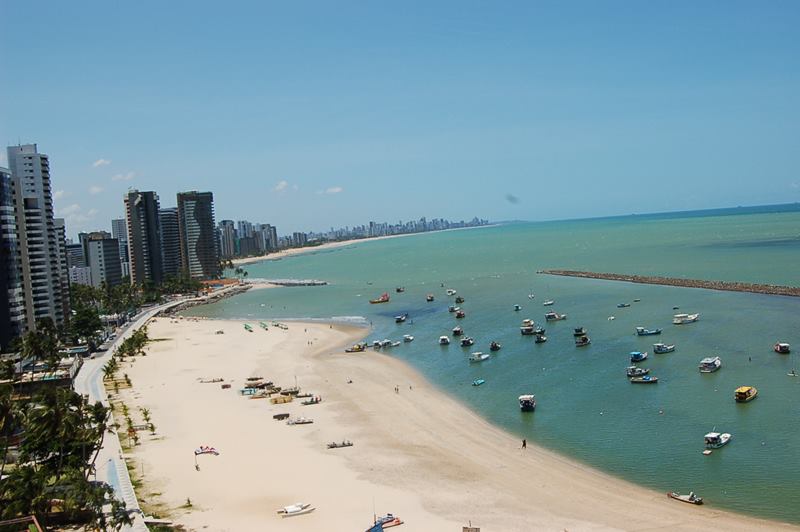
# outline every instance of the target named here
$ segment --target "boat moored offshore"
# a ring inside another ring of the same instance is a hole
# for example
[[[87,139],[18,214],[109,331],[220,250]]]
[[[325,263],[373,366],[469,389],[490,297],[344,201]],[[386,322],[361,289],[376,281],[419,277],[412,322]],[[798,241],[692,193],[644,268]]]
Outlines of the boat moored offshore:
[[[647,375],[642,376],[632,377],[629,379],[631,383],[650,384],[658,382],[658,377]]]
[[[461,339],[460,344],[463,347],[468,347],[473,345],[474,343],[474,339],[470,337],[466,337]]]
[[[556,312],[546,312],[545,317],[546,321],[556,321],[563,320],[567,318],[567,314],[560,314]]]
[[[449,345],[450,341],[449,337],[442,335],[444,336],[440,336],[439,340],[439,344],[442,345]]]
[[[481,362],[490,358],[490,355],[479,351],[478,352],[474,352],[470,354],[469,361],[472,362]]]
[[[707,449],[716,449],[721,447],[725,445],[729,442],[732,437],[732,435],[728,433],[723,433],[711,432],[704,435],[704,444]]]
[[[750,386],[741,386],[736,389],[734,394],[734,398],[736,402],[747,402],[751,401],[756,398],[758,392],[757,388]]]
[[[776,353],[782,354],[786,354],[790,353],[790,345],[789,343],[777,342],[773,347],[773,348]]]
[[[519,406],[522,411],[534,411],[536,406],[535,395],[531,394],[527,394],[519,396]]]
[[[389,294],[385,291],[382,295],[375,299],[368,301],[372,304],[387,303],[390,299]]]
[[[717,371],[721,366],[721,360],[719,356],[713,357],[707,357],[701,360],[699,367],[699,371],[702,373],[709,373]]]
[[[686,324],[696,322],[699,318],[699,313],[691,314],[680,313],[673,316],[673,324],[679,325],[682,324]]]
[[[636,334],[639,336],[656,335],[660,335],[662,331],[662,329],[658,328],[653,329],[649,329],[642,327],[636,327]]]
[[[627,377],[636,377],[646,375],[650,372],[648,368],[642,368],[635,366],[630,366],[626,368],[626,373]]]
[[[631,362],[639,362],[644,360],[648,358],[648,353],[646,352],[633,351],[629,353]]]
[[[675,348],[674,344],[669,345],[661,343],[657,343],[653,345],[654,353],[658,354],[662,354],[672,352]]]

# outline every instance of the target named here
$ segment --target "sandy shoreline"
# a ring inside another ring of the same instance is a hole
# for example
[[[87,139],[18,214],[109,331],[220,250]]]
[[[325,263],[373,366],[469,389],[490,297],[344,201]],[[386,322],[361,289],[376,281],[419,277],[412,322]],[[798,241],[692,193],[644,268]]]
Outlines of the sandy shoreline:
[[[517,440],[436,389],[407,364],[371,350],[357,354],[344,354],[340,348],[366,335],[366,329],[324,324],[290,322],[288,331],[277,329],[245,331],[241,321],[159,319],[150,326],[151,337],[163,339],[150,345],[149,354],[124,369],[134,384],[125,399],[133,413],[140,406],[150,409],[157,436],[144,436],[133,452],[137,470],[144,470],[145,489],[139,497],[162,501],[174,520],[190,529],[365,530],[370,523],[374,506],[378,514],[391,512],[404,518],[403,530],[458,530],[470,520],[483,531],[651,529],[708,530],[795,529],[788,525],[726,513],[712,506],[693,507],[587,467],[533,445],[523,452]],[[319,405],[270,405],[268,400],[250,400],[236,393],[247,377],[257,374],[285,387],[297,384],[324,399]],[[280,520],[275,509],[301,500],[317,506],[313,514]],[[271,417],[282,412],[314,418],[313,425],[289,426]],[[208,444],[220,450],[220,456],[198,456],[200,471],[194,469],[193,448]],[[352,439],[354,447],[328,450],[326,442]],[[198,379],[219,377],[233,385],[224,391],[219,383],[201,384]],[[192,508],[180,508],[190,497]]]

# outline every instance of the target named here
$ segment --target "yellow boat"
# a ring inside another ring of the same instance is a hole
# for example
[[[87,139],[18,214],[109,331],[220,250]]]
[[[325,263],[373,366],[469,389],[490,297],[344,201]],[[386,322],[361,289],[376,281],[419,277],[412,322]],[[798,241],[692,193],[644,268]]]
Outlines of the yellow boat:
[[[748,402],[752,400],[757,396],[758,392],[757,388],[750,386],[741,386],[735,390],[734,398],[736,402]]]

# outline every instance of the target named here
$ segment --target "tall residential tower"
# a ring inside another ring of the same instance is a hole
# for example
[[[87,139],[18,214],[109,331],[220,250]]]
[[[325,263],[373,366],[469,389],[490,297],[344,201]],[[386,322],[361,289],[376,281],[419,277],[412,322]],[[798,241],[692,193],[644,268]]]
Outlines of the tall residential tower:
[[[136,190],[131,190],[124,196],[128,237],[128,242],[130,262],[130,276],[132,284],[142,284],[146,282],[160,284],[164,276],[161,231],[159,215],[159,199],[157,194],[152,191],[140,192]]]
[[[214,218],[213,194],[209,192],[190,191],[181,193],[177,195],[182,270],[192,278],[201,279],[209,279],[219,276],[219,257]]]

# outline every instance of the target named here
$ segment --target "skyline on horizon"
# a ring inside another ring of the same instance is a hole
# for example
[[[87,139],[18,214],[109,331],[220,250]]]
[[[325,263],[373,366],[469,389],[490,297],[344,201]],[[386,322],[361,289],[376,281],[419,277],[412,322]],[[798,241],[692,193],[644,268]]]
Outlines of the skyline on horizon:
[[[190,12],[173,5],[159,6],[157,20],[146,6],[113,6],[94,2],[78,5],[49,4],[36,12],[37,25],[11,24],[0,38],[0,69],[7,74],[0,103],[0,138],[8,145],[34,143],[51,158],[56,216],[66,218],[68,233],[110,227],[110,220],[124,216],[123,195],[129,187],[158,192],[164,207],[174,206],[176,194],[186,190],[213,191],[218,219],[245,219],[275,225],[284,233],[425,217],[540,221],[800,202],[799,155],[792,145],[800,129],[797,26],[800,6],[789,2],[757,6],[745,2],[651,6],[619,1],[601,6],[587,2],[488,5],[455,3],[392,7],[354,2],[312,7],[251,4],[248,9],[219,11],[210,4],[196,4]],[[8,20],[25,20],[29,8],[10,4],[3,7]],[[38,83],[30,70],[53,81]],[[3,149],[0,166],[8,166]]]

